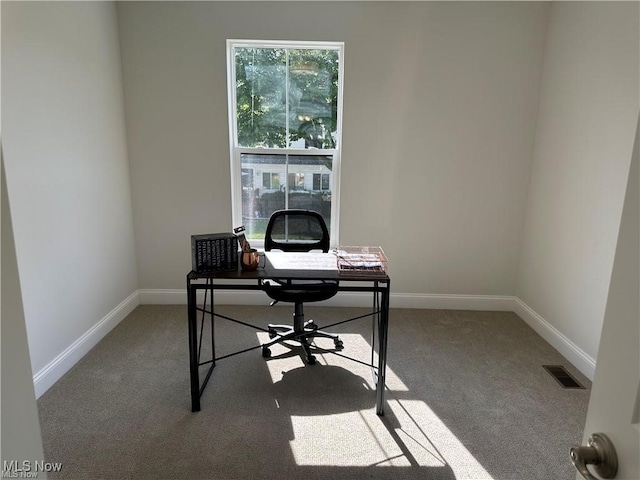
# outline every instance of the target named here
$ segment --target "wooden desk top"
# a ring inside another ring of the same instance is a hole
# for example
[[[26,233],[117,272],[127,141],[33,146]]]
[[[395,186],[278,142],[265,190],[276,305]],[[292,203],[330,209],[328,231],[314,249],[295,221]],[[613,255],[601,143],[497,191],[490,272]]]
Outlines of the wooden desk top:
[[[213,278],[236,280],[266,279],[273,278],[355,281],[389,281],[388,273],[380,269],[373,269],[362,270],[354,269],[346,271],[338,269],[336,253],[308,252],[291,252],[271,251],[261,254],[260,267],[254,271],[244,271],[238,266],[237,270],[227,271],[219,271],[203,273],[192,271],[188,274],[188,280]]]

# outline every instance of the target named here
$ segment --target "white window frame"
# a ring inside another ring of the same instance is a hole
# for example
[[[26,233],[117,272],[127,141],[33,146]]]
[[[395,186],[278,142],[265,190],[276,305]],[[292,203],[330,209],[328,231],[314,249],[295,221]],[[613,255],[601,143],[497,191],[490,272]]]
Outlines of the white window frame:
[[[340,180],[342,141],[342,124],[344,77],[344,42],[338,42],[240,40],[235,39],[228,39],[226,44],[227,52],[227,74],[228,108],[232,214],[233,227],[241,226],[242,222],[242,213],[241,154],[311,155],[329,155],[333,157],[331,173],[333,177],[331,204],[331,216],[330,241],[332,249],[339,245]],[[237,140],[235,66],[235,58],[234,51],[235,47],[310,49],[322,50],[330,49],[337,50],[339,55],[336,139],[336,148],[331,149],[254,148],[241,147],[237,145]],[[264,248],[264,241],[251,240],[252,247]],[[288,182],[285,177],[285,188],[288,188]]]

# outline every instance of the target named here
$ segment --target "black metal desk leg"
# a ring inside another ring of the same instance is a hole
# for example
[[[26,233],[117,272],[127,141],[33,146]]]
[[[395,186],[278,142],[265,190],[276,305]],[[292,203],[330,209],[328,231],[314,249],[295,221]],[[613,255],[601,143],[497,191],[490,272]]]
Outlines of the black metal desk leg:
[[[188,314],[189,355],[190,369],[190,379],[192,412],[200,411],[199,373],[198,361],[197,306],[197,300],[196,295],[197,289],[192,285],[190,280],[187,278]]]
[[[378,373],[376,397],[376,413],[380,416],[384,416],[384,402],[386,371],[387,343],[389,316],[389,308],[390,282],[386,282],[386,288],[382,289],[381,312],[379,316],[378,327],[379,348],[378,361]]]
[[[210,307],[211,312],[210,316],[211,346],[211,350],[212,368],[215,367],[216,350],[215,349],[215,313],[214,311],[215,307],[214,300],[214,296],[213,279],[208,279],[207,285],[209,289]],[[205,301],[205,310],[206,308],[206,299]]]

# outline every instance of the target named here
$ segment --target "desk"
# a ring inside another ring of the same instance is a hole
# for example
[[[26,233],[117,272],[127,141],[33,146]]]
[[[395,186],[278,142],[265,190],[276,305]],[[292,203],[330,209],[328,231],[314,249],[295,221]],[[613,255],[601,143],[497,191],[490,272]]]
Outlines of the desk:
[[[206,273],[199,273],[192,271],[187,274],[188,323],[191,399],[193,413],[200,410],[200,399],[218,360],[242,353],[261,348],[260,344],[243,350],[219,357],[215,357],[214,318],[220,318],[238,323],[254,329],[267,332],[267,328],[262,328],[228,317],[215,313],[214,290],[264,290],[264,281],[272,278],[298,280],[339,280],[338,292],[368,292],[372,294],[373,304],[371,313],[348,319],[329,325],[319,327],[324,329],[369,316],[374,317],[373,329],[377,328],[377,345],[370,345],[373,352],[377,346],[377,365],[367,363],[372,369],[376,386],[376,413],[381,416],[384,414],[384,401],[389,311],[390,279],[386,272],[378,271],[354,271],[344,272],[337,269],[334,253],[310,253],[310,262],[303,266],[291,269],[291,253],[283,252],[267,252],[261,260],[265,265],[250,273],[241,270]],[[204,322],[211,321],[211,358],[201,359],[201,346]],[[199,367],[209,365],[204,381],[200,381]],[[198,305],[198,293],[201,290],[205,291],[203,306]],[[316,285],[310,289],[317,289]],[[199,311],[201,316],[199,325]]]

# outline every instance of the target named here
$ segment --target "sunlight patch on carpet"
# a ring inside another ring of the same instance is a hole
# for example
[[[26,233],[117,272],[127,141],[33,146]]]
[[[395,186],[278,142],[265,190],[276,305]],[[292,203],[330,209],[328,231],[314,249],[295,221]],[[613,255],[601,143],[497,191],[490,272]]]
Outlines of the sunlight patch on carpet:
[[[281,345],[274,345],[272,349],[273,357],[266,362],[274,385],[274,401],[280,414],[290,417],[293,437],[288,441],[296,463],[301,466],[380,467],[418,467],[430,469],[448,469],[458,478],[481,478],[487,480],[493,479],[467,448],[424,401],[413,400],[407,387],[388,365],[387,369],[385,417],[378,417],[375,412],[375,387],[370,367],[330,354],[316,354],[317,365],[307,366],[295,352]],[[345,347],[344,354],[366,362],[371,360],[369,343],[361,334],[341,334]],[[317,339],[318,346],[329,349],[333,346],[331,340]],[[269,340],[267,333],[258,333],[259,340],[263,343]]]
[[[292,351],[288,347],[278,344],[271,346],[272,358],[266,362],[271,378],[274,383],[282,380],[283,373],[293,368],[304,367],[305,364],[300,356],[296,354],[285,358],[277,358],[282,355],[286,355]],[[339,334],[344,343],[344,349],[340,353],[367,363],[371,361],[371,349],[369,341],[359,334]],[[352,371],[355,375],[359,375],[366,379],[371,389],[376,389],[373,383],[370,366],[359,364],[332,354],[319,352],[314,354],[319,364],[342,366]],[[386,387],[394,391],[408,391],[407,387],[393,371],[387,367]],[[329,350],[333,349],[333,340],[318,337],[314,342],[321,348]],[[271,340],[266,332],[257,332],[257,339],[262,344],[267,343]],[[374,365],[377,365],[377,354],[374,358]]]
[[[375,466],[384,467],[409,467],[448,468],[455,474],[455,478],[480,478],[491,480],[491,476],[457,438],[423,401],[389,399],[385,418],[392,418],[393,427],[386,421],[376,415],[373,409],[329,415],[291,417],[294,439],[290,441],[291,450],[298,465],[357,467]]]

